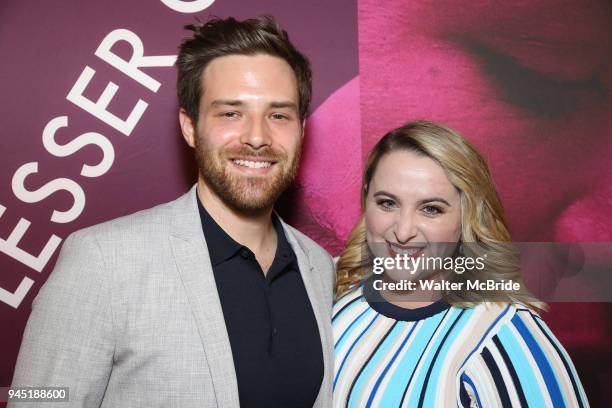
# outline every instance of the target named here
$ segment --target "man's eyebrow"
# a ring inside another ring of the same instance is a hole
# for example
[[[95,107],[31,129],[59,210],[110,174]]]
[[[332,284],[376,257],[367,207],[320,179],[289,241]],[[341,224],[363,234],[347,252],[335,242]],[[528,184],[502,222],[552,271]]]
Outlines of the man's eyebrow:
[[[224,106],[241,106],[245,103],[239,100],[219,99],[211,102],[211,106],[213,107]]]
[[[272,101],[269,106],[272,108],[278,109],[283,108],[289,108],[297,110],[297,106],[294,102],[288,101]]]

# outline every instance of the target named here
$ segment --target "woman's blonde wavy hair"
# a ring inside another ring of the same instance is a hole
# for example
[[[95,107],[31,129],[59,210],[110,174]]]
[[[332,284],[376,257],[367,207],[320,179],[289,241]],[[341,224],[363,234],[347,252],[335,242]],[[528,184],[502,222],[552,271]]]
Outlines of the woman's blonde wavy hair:
[[[511,244],[511,238],[503,208],[486,162],[477,150],[464,138],[448,127],[428,121],[415,121],[389,132],[375,145],[366,162],[361,193],[361,207],[364,212],[370,182],[382,157],[394,151],[411,151],[430,158],[437,162],[445,171],[449,180],[460,192],[461,214],[461,240],[465,257],[484,257],[484,270],[467,271],[462,274],[452,274],[455,282],[464,282],[469,279],[490,280],[498,282],[511,280],[520,284],[521,290],[510,292],[482,292],[470,290],[444,292],[443,297],[450,305],[461,307],[471,307],[483,301],[506,302],[519,302],[533,309],[543,309],[547,307],[527,291],[521,278],[519,257]],[[372,255],[366,240],[365,215],[359,221],[352,231],[337,263],[337,275],[336,294],[337,298],[358,285],[372,274]]]

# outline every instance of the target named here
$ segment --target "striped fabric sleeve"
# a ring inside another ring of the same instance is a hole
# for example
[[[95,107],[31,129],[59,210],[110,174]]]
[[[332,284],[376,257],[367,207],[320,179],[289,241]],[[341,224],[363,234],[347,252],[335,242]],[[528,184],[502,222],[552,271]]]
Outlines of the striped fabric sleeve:
[[[499,331],[487,341],[480,353],[475,354],[466,365],[460,377],[459,399],[463,407],[490,407],[494,406],[507,407],[588,407],[588,402],[576,371],[568,354],[539,316],[526,309],[517,309],[516,313],[507,323],[500,327]]]

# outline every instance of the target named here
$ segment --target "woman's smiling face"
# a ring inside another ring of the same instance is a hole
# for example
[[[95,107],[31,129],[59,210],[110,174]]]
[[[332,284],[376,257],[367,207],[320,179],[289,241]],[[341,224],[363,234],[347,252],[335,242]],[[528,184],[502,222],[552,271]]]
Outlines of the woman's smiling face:
[[[365,207],[366,238],[369,247],[375,257],[418,257],[444,257],[452,254],[461,235],[461,204],[460,193],[450,182],[443,168],[433,159],[409,150],[402,150],[389,153],[380,159],[368,188]],[[405,271],[387,270],[388,278],[393,280],[412,279]]]

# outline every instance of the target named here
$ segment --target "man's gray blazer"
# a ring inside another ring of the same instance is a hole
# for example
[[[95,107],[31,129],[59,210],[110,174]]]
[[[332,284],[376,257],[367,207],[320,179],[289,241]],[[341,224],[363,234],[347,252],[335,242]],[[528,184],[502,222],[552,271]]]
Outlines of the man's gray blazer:
[[[190,192],[172,202],[76,232],[66,240],[55,268],[33,303],[33,309],[23,338],[12,386],[69,386],[70,403],[52,406],[91,407],[239,407],[239,397],[231,349],[197,207],[195,187]],[[300,271],[317,320],[324,357],[324,377],[315,407],[331,407],[331,388],[333,371],[331,321],[334,276],[332,259],[327,252],[303,234],[283,223],[284,232],[297,257]]]

